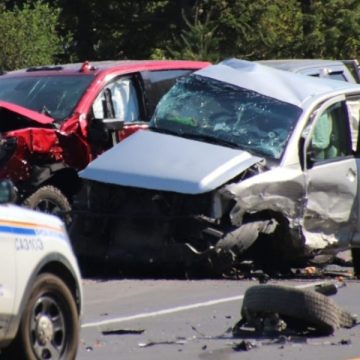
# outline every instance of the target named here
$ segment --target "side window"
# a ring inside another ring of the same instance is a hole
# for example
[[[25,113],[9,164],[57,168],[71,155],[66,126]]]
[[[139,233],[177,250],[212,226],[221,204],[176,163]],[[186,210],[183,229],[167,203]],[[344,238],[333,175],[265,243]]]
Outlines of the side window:
[[[343,81],[347,81],[347,80],[343,72],[332,72],[328,74],[328,76],[330,79]]]
[[[144,83],[145,95],[147,106],[148,119],[150,119],[153,114],[158,103],[163,95],[175,84],[176,80],[193,72],[193,70],[162,70],[160,71],[146,71],[141,73]]]
[[[338,158],[352,154],[351,140],[348,117],[345,103],[336,103],[324,111],[318,119],[313,130],[311,137],[309,153],[311,153],[312,161],[316,163],[321,161]]]
[[[129,122],[140,120],[140,113],[138,96],[132,80],[129,76],[124,78],[120,78],[108,84],[100,93],[97,97],[92,107],[94,117],[98,119],[107,118],[115,118]]]

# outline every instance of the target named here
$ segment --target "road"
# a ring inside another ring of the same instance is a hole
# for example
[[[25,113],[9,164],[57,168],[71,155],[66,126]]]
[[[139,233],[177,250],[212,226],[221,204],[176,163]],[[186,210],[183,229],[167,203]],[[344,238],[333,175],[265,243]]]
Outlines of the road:
[[[347,329],[338,329],[333,336],[308,338],[302,337],[260,338],[251,333],[245,338],[234,338],[228,330],[240,319],[240,309],[244,293],[247,288],[257,284],[256,280],[156,280],[125,279],[102,280],[84,279],[85,308],[82,321],[81,342],[78,356],[79,360],[102,360],[124,359],[128,360],[189,359],[217,360],[246,359],[314,359],[339,360],[360,359],[360,325]],[[350,280],[332,298],[342,307],[354,314],[360,314],[360,281]],[[311,287],[324,280],[289,280],[268,282],[301,287]],[[245,343],[255,346],[247,351],[241,350]]]

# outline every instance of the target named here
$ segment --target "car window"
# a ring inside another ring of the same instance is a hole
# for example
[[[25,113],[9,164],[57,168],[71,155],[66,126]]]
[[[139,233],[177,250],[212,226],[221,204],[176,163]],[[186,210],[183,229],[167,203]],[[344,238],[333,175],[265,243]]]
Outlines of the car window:
[[[0,78],[0,100],[10,102],[47,115],[52,117],[57,121],[61,122],[68,118],[94,78],[92,75],[70,76],[43,76],[7,77]]]
[[[106,85],[106,86],[97,97],[93,104],[92,110],[95,118],[99,119],[108,118],[115,118],[129,122],[141,120],[140,119],[139,100],[134,84],[131,78],[126,77],[118,79]]]
[[[352,147],[351,140],[348,117],[346,107],[344,102],[339,102],[326,109],[317,120],[312,133],[309,147],[313,162],[318,162],[326,160],[333,159],[349,155],[352,153]]]
[[[328,74],[328,76],[330,79],[343,81],[347,81],[346,77],[345,77],[343,72],[332,72]]]
[[[182,77],[190,74],[194,70],[159,70],[155,71],[147,71],[141,73],[143,80],[148,113],[150,117],[154,113],[156,106],[163,95],[175,84],[176,80]]]

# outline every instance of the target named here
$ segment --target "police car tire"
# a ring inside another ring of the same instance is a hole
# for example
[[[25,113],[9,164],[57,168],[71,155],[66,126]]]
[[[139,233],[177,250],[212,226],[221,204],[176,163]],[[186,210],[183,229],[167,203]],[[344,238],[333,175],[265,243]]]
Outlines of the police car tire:
[[[298,325],[300,328],[304,326],[316,329],[318,333],[325,335],[331,335],[338,327],[349,327],[349,323],[342,320],[343,316],[343,312],[333,300],[322,294],[311,290],[294,288],[289,286],[275,285],[255,285],[248,289],[245,293],[241,311],[242,317],[247,320],[262,314],[271,314],[275,313],[279,314],[280,318],[286,318],[285,322],[291,321],[294,325]]]
[[[48,212],[41,208],[41,204],[47,201],[58,209],[58,213],[53,212],[49,211],[49,212],[59,216],[68,226],[71,222],[71,217],[69,214],[71,210],[71,206],[66,196],[56,187],[51,185],[47,185],[40,188],[23,201],[23,205],[29,208],[36,210]]]
[[[17,335],[15,340],[8,350],[7,355],[14,359],[35,360],[37,359],[33,344],[34,334],[30,331],[34,311],[36,303],[44,296],[46,296],[54,301],[60,310],[64,320],[64,344],[62,351],[58,360],[72,360],[76,358],[79,340],[80,324],[79,316],[74,298],[70,290],[62,280],[53,274],[45,273],[38,276],[33,285],[31,293],[22,315]]]

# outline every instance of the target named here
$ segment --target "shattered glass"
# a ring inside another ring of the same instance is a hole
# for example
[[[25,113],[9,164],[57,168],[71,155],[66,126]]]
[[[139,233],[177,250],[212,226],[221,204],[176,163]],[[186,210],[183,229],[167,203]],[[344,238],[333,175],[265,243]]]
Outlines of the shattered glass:
[[[278,160],[282,155],[288,140],[301,114],[302,110],[296,106],[265,96],[253,91],[201,76],[193,76],[179,81],[163,98],[160,102],[150,124],[153,130],[172,133],[176,135],[229,146],[250,151],[258,155]]]

